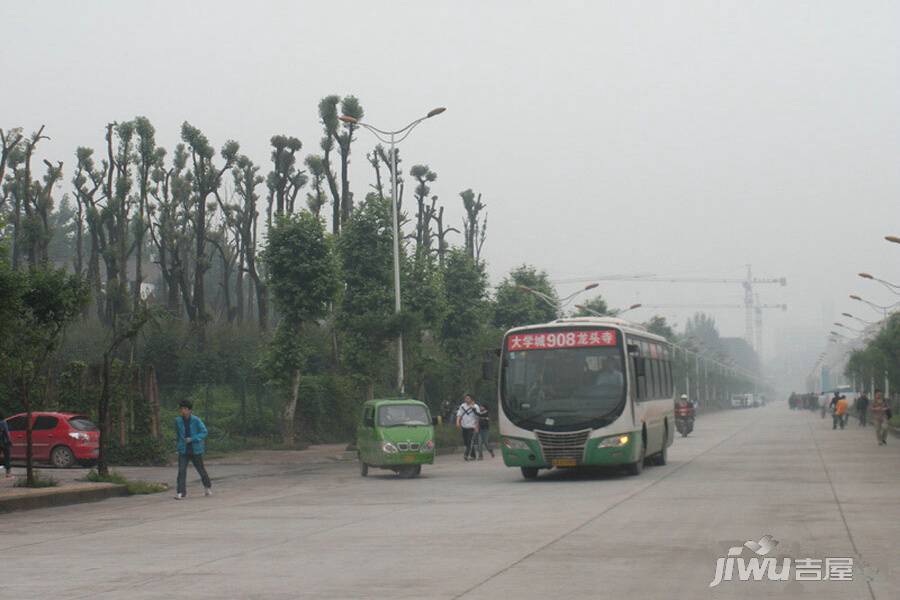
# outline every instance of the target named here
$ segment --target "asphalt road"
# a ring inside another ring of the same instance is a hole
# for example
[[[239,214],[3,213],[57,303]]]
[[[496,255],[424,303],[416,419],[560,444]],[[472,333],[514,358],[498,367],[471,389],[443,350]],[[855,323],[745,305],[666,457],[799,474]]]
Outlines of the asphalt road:
[[[529,483],[497,459],[465,464],[458,455],[442,457],[417,480],[401,480],[384,471],[363,480],[352,463],[211,468],[216,495],[205,499],[194,475],[186,501],[175,502],[170,494],[0,515],[0,598],[110,599],[179,598],[227,599],[364,598],[634,598],[647,599],[743,598],[900,599],[900,570],[896,567],[900,534],[900,439],[878,448],[872,428],[832,431],[829,419],[772,406],[703,416],[691,437],[674,442],[667,467],[648,467],[639,478],[613,473],[550,472]],[[780,544],[767,556],[820,559],[849,556],[854,562],[853,581],[796,581],[792,571],[788,581],[725,581],[711,589],[718,559],[734,546],[772,534]]]

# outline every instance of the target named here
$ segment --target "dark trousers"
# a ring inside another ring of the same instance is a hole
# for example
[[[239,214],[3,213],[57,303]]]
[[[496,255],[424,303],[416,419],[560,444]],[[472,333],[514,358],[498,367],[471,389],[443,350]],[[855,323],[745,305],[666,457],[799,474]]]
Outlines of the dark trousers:
[[[477,444],[477,452],[480,459],[483,455],[483,449],[486,449],[493,457],[493,452],[489,444],[489,439],[490,431],[487,429],[479,429],[477,436],[478,436],[476,446]]]
[[[846,415],[842,415],[834,414],[833,417],[833,429],[837,429],[839,425],[841,429],[844,429],[846,422]]]
[[[11,457],[12,445],[0,447],[0,451],[2,451],[3,455],[3,466],[7,475],[11,470]]]
[[[860,410],[858,415],[859,417],[859,425],[864,427],[867,426],[867,411],[865,410]]]
[[[189,461],[192,463],[200,476],[204,487],[211,488],[211,484],[210,479],[204,465],[202,455],[193,454],[189,455],[185,454],[178,454],[179,463],[178,465],[177,488],[177,493],[186,495],[186,480],[187,466]]]
[[[464,445],[464,458],[471,459],[476,458],[476,450],[475,446],[477,442],[474,438],[477,433],[474,428],[467,428],[463,427],[462,430]]]

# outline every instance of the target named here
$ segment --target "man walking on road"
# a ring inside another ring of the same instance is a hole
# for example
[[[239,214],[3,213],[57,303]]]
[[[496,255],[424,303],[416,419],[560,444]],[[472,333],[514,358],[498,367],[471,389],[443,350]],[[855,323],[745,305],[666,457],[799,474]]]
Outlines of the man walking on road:
[[[844,395],[838,397],[834,410],[834,418],[833,429],[836,429],[839,425],[842,430],[844,429],[846,424],[848,407],[849,403]]]
[[[5,420],[5,415],[0,411],[0,450],[3,454],[3,465],[5,472],[5,477],[8,478],[12,477],[11,468],[11,458],[12,444],[8,426]]]
[[[207,428],[199,417],[192,415],[192,402],[185,400],[180,403],[181,416],[176,417],[177,447],[179,464],[178,468],[176,501],[186,498],[186,475],[188,461],[192,463],[200,476],[207,497],[211,495],[211,482],[203,462],[203,456],[205,449],[204,441],[208,434]]]
[[[881,390],[875,390],[873,402],[870,410],[872,414],[872,418],[875,428],[876,436],[879,445],[885,445],[887,434],[887,421],[889,417],[889,408],[883,398]]]
[[[866,421],[869,399],[864,391],[858,398],[856,402],[856,408],[858,415],[859,422],[859,426],[864,427],[867,425]]]
[[[478,434],[478,426],[479,420],[477,414],[478,406],[475,404],[474,399],[469,393],[464,396],[464,403],[460,405],[456,417],[456,426],[462,430],[464,445],[464,460],[476,460],[475,444],[476,442],[475,438]]]

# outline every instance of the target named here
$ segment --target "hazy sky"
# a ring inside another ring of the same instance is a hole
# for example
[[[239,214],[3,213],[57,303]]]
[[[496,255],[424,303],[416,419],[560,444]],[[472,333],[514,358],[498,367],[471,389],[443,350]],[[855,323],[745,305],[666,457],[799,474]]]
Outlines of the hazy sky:
[[[400,149],[406,166],[424,162],[439,174],[434,188],[454,220],[462,218],[458,192],[470,187],[482,193],[489,208],[487,259],[493,281],[518,264],[533,263],[557,278],[623,273],[741,277],[748,262],[758,276],[787,276],[788,288],[759,287],[763,302],[788,302],[789,313],[768,315],[766,332],[817,328],[823,337],[837,313],[862,309],[846,297],[854,291],[878,301],[890,299],[888,293],[855,277],[861,269],[900,281],[900,247],[883,242],[882,235],[900,232],[895,220],[900,192],[900,2],[658,2],[463,2],[82,2],[2,2],[0,127],[47,125],[46,156],[66,161],[68,181],[76,145],[102,146],[104,124],[146,114],[156,126],[160,143],[172,148],[184,119],[201,128],[217,147],[231,137],[258,163],[268,163],[268,138],[276,132],[297,135],[310,152],[318,147],[317,101],[328,93],[358,95],[370,122],[384,128],[402,125],[435,106],[448,106],[446,114],[422,125]],[[740,286],[607,284],[600,288],[614,307],[631,303],[741,302]],[[367,132],[360,132],[351,173],[358,199],[374,177],[362,154],[375,144]],[[725,335],[743,334],[743,312],[737,310],[715,313]],[[682,321],[690,311],[663,311]]]

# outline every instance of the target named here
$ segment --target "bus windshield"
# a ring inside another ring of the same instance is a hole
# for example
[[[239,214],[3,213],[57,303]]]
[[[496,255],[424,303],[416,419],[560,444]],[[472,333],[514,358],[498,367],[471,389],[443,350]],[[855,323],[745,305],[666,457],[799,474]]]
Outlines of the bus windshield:
[[[625,406],[625,373],[622,348],[618,345],[602,347],[559,347],[548,349],[510,351],[505,354],[501,391],[503,407],[509,419],[518,426],[528,429],[569,430],[584,427],[598,427],[610,422],[620,415]]]

